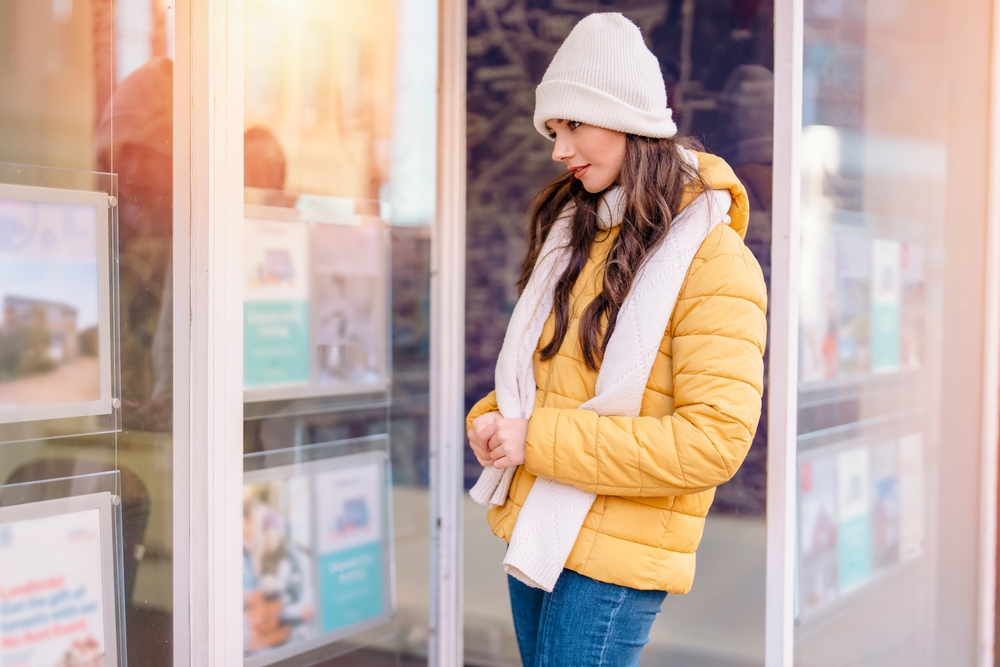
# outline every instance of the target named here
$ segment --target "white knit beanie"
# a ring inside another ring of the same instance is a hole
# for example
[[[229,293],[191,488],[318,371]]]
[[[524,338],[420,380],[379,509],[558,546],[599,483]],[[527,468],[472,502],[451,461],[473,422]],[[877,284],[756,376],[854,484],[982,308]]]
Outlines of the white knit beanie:
[[[594,13],[579,21],[559,48],[536,90],[536,104],[533,120],[535,128],[546,137],[545,123],[551,119],[571,120],[640,136],[663,138],[674,136],[677,132],[667,100],[666,89],[657,58],[646,47],[638,27],[619,13]]]

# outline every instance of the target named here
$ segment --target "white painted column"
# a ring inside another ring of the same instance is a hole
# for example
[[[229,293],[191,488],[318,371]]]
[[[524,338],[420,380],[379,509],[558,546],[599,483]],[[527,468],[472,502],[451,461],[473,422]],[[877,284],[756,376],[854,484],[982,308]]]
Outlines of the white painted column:
[[[243,191],[243,0],[181,0],[175,5],[174,128],[174,567],[174,665],[206,667],[243,665],[242,545],[242,393],[243,339],[242,317]]]
[[[803,0],[777,0],[775,4],[775,75],[772,234],[770,316],[770,346],[767,473],[767,525],[765,663],[767,667],[791,667],[793,663],[794,579],[796,535],[796,462],[799,296],[799,276],[801,188],[800,149],[802,112]]]

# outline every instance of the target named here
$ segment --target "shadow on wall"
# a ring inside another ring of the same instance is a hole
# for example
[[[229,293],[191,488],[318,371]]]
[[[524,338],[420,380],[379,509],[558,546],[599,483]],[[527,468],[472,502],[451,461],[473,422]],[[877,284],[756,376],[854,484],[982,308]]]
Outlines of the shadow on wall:
[[[758,259],[769,285],[773,60],[773,4],[762,0],[650,0],[562,2],[551,0],[470,0],[468,19],[468,123],[466,397],[467,408],[493,388],[494,365],[517,294],[515,286],[525,248],[526,211],[533,194],[562,171],[550,158],[551,145],[533,129],[534,90],[559,45],[579,19],[592,12],[620,11],[639,26],[660,62],[680,132],[698,137],[709,151],[727,158],[751,194],[752,217],[747,243]],[[719,489],[714,510],[750,514],[765,512],[766,411],[746,462],[734,479]],[[466,449],[466,486],[471,488],[481,469]]]

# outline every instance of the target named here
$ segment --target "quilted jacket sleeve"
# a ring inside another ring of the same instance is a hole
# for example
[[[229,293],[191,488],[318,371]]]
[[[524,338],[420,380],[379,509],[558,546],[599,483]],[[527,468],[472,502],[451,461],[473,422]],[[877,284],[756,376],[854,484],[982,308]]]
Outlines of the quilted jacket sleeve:
[[[760,417],[763,374],[763,354],[766,338],[766,290],[759,266],[742,243],[736,242],[727,249],[696,259],[679,296],[671,324],[674,413],[665,417],[601,417],[591,411],[574,409],[536,408],[529,422],[525,466],[532,474],[570,484],[583,490],[603,495],[652,497],[697,493],[717,486],[731,478],[745,459]]]
[[[498,411],[497,401],[495,391],[491,391],[489,394],[475,404],[469,412],[466,421],[466,431],[470,430],[473,421],[483,414],[494,411]]]

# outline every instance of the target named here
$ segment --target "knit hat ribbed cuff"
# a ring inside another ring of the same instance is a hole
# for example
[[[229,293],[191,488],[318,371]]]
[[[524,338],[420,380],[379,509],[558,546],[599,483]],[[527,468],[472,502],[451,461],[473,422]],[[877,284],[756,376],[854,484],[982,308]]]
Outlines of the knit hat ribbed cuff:
[[[536,105],[533,120],[536,130],[548,138],[550,133],[545,130],[545,123],[552,119],[570,120],[635,135],[656,138],[666,138],[674,136],[678,130],[672,118],[672,111],[668,108],[655,112],[644,111],[630,105],[618,98],[587,85],[564,80],[542,81],[536,90]]]

